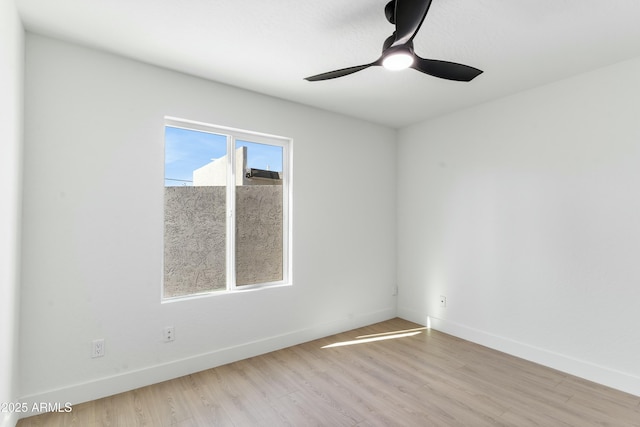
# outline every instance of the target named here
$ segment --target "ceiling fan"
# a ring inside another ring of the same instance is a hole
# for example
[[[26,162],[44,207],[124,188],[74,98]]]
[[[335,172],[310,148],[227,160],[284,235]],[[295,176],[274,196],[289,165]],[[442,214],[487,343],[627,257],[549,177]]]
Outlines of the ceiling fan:
[[[483,72],[471,66],[445,61],[421,58],[414,53],[413,40],[423,22],[433,0],[392,0],[385,7],[385,14],[388,21],[396,26],[395,32],[383,42],[382,56],[372,63],[345,68],[320,74],[305,78],[308,81],[322,81],[345,76],[363,70],[372,66],[383,66],[388,69],[395,70],[401,70],[409,67],[426,74],[440,78],[451,80],[469,82]]]

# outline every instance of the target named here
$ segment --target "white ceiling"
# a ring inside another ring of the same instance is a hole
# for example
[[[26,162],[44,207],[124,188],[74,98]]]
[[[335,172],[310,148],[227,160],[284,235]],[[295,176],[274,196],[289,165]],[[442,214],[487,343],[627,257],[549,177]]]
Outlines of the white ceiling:
[[[400,127],[640,55],[640,0],[434,0],[424,23],[414,42],[416,54],[425,57],[462,63],[484,70],[483,74],[469,83],[453,82],[435,78],[410,69],[394,73],[376,66],[340,79],[310,83],[302,78],[328,71],[371,62],[379,57],[383,41],[394,31],[384,16],[384,0],[16,0],[26,29],[238,87],[396,127]]]

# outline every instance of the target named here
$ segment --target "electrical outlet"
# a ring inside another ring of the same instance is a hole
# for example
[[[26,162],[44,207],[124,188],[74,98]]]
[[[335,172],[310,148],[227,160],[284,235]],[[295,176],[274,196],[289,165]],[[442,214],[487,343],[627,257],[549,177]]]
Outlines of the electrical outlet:
[[[445,308],[446,308],[447,302],[446,296],[440,296],[439,301],[439,303],[440,307]]]
[[[105,344],[104,339],[97,339],[92,341],[92,351],[91,356],[92,358],[103,357],[105,354]]]
[[[394,296],[398,295],[398,286],[396,285],[392,285],[391,291],[391,295]]]
[[[166,342],[170,342],[175,340],[175,330],[173,326],[168,326],[164,328],[164,341]]]

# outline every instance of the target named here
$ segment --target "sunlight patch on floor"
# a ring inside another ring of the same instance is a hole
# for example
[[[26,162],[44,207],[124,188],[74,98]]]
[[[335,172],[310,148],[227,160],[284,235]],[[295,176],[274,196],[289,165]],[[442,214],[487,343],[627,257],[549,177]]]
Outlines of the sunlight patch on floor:
[[[355,340],[339,342],[327,345],[321,348],[330,348],[337,347],[367,343],[386,340],[393,339],[403,338],[417,335],[427,328],[422,327],[414,329],[375,334],[358,336]]]

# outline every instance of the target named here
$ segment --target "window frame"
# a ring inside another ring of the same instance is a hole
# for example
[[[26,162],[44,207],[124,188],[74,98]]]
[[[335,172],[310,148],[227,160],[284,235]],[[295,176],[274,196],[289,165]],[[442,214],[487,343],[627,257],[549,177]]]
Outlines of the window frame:
[[[219,135],[226,137],[227,151],[226,220],[226,288],[222,290],[213,290],[202,292],[168,297],[164,297],[164,258],[165,236],[163,231],[163,262],[161,286],[161,302],[170,302],[202,297],[221,295],[284,286],[290,286],[292,282],[292,223],[291,219],[292,207],[292,151],[293,139],[286,137],[235,128],[168,116],[165,116],[163,129],[170,127]],[[237,286],[236,281],[236,181],[237,172],[236,167],[236,141],[250,142],[280,147],[282,151],[282,264],[282,280],[266,282]],[[163,230],[165,211],[163,206]],[[163,148],[167,146],[163,141]]]

